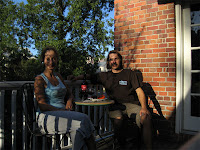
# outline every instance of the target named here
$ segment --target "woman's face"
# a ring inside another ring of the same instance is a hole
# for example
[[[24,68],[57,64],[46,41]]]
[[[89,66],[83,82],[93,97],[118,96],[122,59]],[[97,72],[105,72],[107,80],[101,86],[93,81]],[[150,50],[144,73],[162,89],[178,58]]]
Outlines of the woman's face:
[[[49,51],[46,51],[44,59],[45,68],[49,70],[54,70],[56,68],[58,60],[56,53],[52,50],[47,50]]]

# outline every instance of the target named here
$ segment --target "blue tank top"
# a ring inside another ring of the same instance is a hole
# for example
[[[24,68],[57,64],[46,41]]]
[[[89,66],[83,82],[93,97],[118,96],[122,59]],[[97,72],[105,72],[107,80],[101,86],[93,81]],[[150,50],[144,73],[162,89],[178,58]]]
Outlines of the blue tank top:
[[[65,109],[65,105],[64,98],[66,94],[67,90],[65,86],[57,75],[55,75],[55,76],[59,82],[60,83],[56,86],[52,85],[48,79],[44,74],[44,73],[39,74],[42,76],[45,81],[47,85],[47,87],[45,89],[46,103],[51,105],[55,107]]]

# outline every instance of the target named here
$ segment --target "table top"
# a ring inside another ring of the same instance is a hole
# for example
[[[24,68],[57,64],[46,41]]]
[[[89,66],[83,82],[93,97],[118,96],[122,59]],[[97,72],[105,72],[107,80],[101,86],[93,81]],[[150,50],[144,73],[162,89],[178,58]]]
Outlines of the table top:
[[[81,101],[75,101],[75,104],[78,105],[94,106],[100,106],[105,105],[109,105],[114,103],[114,100],[104,100],[100,101],[93,101],[95,102],[91,101],[85,101],[87,102]]]

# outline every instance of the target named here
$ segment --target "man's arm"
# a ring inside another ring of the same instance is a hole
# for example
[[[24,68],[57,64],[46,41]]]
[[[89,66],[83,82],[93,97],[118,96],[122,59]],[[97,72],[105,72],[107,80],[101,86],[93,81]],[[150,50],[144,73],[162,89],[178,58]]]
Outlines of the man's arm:
[[[146,100],[144,92],[141,87],[140,87],[136,89],[136,92],[139,100],[142,108],[141,107],[140,116],[141,116],[145,114],[148,114],[150,117],[150,113],[147,108],[146,104]]]
[[[73,75],[69,75],[67,78],[67,80],[70,80],[74,81],[79,80],[83,80],[84,79],[84,75],[75,76]],[[91,80],[91,75],[90,74],[86,74],[86,80]]]
[[[102,84],[101,80],[99,76],[101,73],[95,73],[93,74],[86,74],[86,80],[90,80],[92,84],[97,84],[98,83]],[[71,75],[70,74],[67,78],[67,80],[75,81],[79,80],[83,80],[84,79],[84,75],[75,76]]]

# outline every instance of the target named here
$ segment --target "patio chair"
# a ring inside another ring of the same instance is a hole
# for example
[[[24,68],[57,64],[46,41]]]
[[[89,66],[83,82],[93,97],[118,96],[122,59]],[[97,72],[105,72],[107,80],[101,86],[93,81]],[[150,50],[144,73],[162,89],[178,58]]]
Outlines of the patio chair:
[[[33,137],[47,137],[52,139],[55,138],[56,142],[53,146],[53,149],[61,149],[61,145],[60,147],[61,141],[66,135],[61,139],[59,137],[61,136],[57,134],[53,135],[46,134],[42,134],[37,126],[36,112],[37,110],[37,102],[34,97],[34,88],[33,83],[26,83],[22,85],[21,88],[20,88],[23,99],[21,100],[20,101],[21,104],[24,117],[25,126],[28,130],[29,138],[30,136],[29,143],[29,148],[27,149],[32,149],[33,143]],[[38,146],[38,143],[37,144]]]

